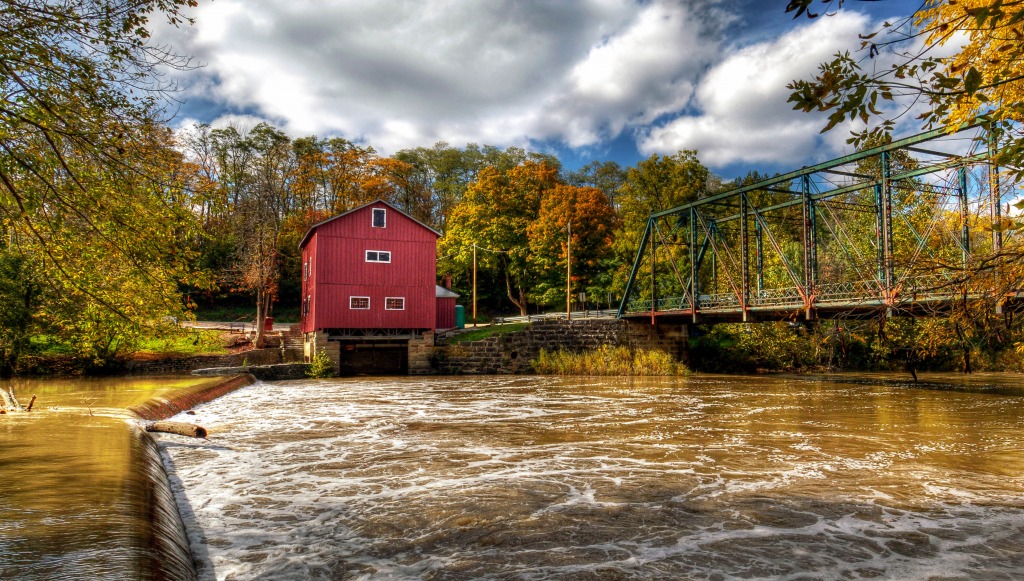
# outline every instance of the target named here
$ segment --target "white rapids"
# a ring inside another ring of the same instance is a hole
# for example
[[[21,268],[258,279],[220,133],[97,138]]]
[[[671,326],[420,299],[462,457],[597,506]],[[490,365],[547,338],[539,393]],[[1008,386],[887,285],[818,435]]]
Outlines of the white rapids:
[[[1024,398],[1013,394],[921,389],[836,379],[713,376],[681,379],[437,378],[365,378],[264,383],[242,389],[174,419],[199,422],[211,432],[210,442],[160,435],[160,446],[202,579],[1016,579],[1024,572]]]

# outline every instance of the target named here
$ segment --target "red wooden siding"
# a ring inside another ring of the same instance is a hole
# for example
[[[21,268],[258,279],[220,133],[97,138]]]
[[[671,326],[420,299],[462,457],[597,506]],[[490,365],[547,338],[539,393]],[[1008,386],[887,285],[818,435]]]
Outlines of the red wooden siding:
[[[304,277],[308,268],[308,277],[303,280],[302,291],[303,302],[300,306],[301,320],[301,329],[304,334],[315,330],[315,318],[317,298],[313,290],[317,281],[316,271],[318,267],[317,252],[318,235],[314,232],[308,244],[303,249],[302,254]],[[308,299],[308,307],[305,305]]]
[[[436,322],[436,329],[451,329],[456,327],[456,317],[455,308],[457,299],[453,298],[436,298],[437,307]]]
[[[435,294],[436,264],[436,233],[381,202],[376,202],[318,226],[303,248],[303,261],[313,259],[313,276],[304,283],[304,296],[312,295],[311,311],[303,320],[303,333],[320,329],[357,328],[434,329],[437,309]],[[391,263],[365,262],[366,250],[387,251],[391,253]],[[386,208],[387,222],[385,228],[372,228],[372,208]],[[370,310],[354,310],[349,308],[350,296],[370,297]],[[385,310],[385,300],[388,296],[405,298],[405,310]]]

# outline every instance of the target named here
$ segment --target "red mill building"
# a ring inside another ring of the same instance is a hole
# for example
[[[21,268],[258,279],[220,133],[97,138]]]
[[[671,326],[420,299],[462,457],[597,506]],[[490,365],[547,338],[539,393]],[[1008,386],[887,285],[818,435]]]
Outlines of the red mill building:
[[[454,314],[438,313],[439,303],[445,309],[453,309],[452,293],[436,285],[436,245],[439,233],[381,199],[313,225],[300,243],[303,265],[301,324],[307,361],[316,351],[325,350],[342,373],[379,372],[427,373],[438,321],[454,320]]]

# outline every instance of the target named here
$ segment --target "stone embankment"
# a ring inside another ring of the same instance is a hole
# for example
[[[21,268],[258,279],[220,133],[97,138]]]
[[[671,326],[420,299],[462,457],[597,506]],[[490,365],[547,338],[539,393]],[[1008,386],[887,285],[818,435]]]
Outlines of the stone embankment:
[[[603,345],[662,350],[681,360],[685,356],[686,326],[654,325],[607,319],[586,319],[582,320],[550,320],[535,322],[522,331],[495,336],[475,342],[455,344],[453,340],[439,340],[434,352],[433,365],[438,374],[523,374],[534,372],[530,362],[538,357],[542,349],[549,351],[562,350],[577,352],[596,349]]]

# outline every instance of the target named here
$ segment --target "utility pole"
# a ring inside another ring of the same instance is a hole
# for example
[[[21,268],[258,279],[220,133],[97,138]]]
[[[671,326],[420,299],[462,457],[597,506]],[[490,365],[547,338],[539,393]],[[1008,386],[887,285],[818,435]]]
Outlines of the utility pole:
[[[477,325],[477,246],[474,242],[473,249],[473,280],[472,282],[473,322],[475,328]]]
[[[571,219],[567,224],[567,288],[566,292],[567,308],[566,312],[567,316],[567,320],[571,320],[571,242]]]

